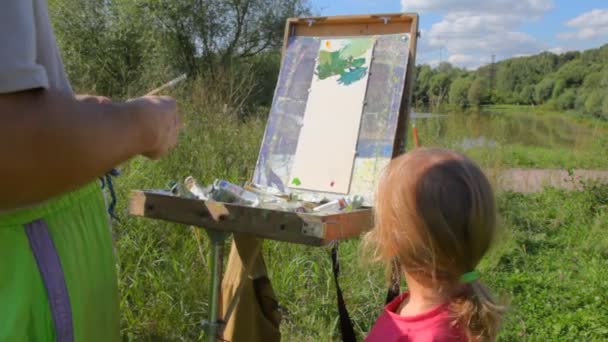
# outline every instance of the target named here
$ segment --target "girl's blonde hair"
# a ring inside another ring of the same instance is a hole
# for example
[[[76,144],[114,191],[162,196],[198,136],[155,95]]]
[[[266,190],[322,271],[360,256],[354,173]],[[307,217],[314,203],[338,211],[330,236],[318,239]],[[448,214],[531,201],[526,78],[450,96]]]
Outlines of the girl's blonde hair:
[[[367,244],[373,246],[378,259],[389,265],[396,259],[404,270],[418,281],[433,287],[440,292],[453,291],[464,273],[474,271],[480,261],[491,245],[496,233],[496,213],[493,191],[486,177],[477,165],[464,155],[449,150],[424,148],[415,150],[393,160],[384,172],[379,183],[375,211],[375,227],[365,238]],[[454,316],[454,321],[465,333],[470,341],[494,340],[504,311],[494,300],[485,286],[477,280],[448,295],[453,298],[449,307]]]

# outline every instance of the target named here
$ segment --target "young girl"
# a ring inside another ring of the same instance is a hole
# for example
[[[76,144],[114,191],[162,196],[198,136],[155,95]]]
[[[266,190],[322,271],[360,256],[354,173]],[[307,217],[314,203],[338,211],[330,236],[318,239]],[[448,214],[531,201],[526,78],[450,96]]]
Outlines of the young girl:
[[[491,341],[495,339],[504,309],[493,300],[487,288],[479,281],[476,267],[490,246],[496,232],[496,220],[494,196],[489,182],[478,166],[464,155],[452,151],[439,149],[417,149],[393,160],[384,173],[379,184],[376,207],[376,228],[365,237],[367,243],[372,245],[379,259],[390,265],[396,260],[405,276],[409,290],[388,304],[365,340],[370,342],[413,341]]]

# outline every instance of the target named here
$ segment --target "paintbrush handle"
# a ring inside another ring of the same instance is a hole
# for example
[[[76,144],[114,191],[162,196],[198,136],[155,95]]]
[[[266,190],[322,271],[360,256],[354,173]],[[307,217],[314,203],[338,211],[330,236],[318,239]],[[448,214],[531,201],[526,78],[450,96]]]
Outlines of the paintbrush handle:
[[[174,86],[179,83],[183,81],[187,78],[187,74],[183,74],[175,79],[170,81],[159,87],[147,93],[145,96],[150,96],[155,95],[162,91],[163,90]]]

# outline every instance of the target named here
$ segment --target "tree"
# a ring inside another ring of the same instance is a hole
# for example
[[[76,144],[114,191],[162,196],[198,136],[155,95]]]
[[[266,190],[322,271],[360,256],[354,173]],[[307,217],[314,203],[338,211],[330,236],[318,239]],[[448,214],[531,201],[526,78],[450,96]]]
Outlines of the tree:
[[[526,85],[522,90],[519,97],[521,102],[528,105],[530,104],[534,104],[535,94],[535,87],[532,85]]]
[[[564,80],[567,87],[573,87],[581,85],[585,76],[588,72],[586,65],[579,59],[575,59],[565,64],[559,70],[556,75],[558,79]]]
[[[555,83],[554,79],[546,78],[536,85],[535,90],[535,94],[534,99],[536,103],[541,104],[545,103],[551,97]]]
[[[555,83],[555,85],[554,85],[551,98],[556,99],[561,95],[563,94],[566,89],[566,82],[563,80],[562,79],[558,79]]]
[[[431,96],[431,100],[430,102],[431,106],[436,108],[442,105],[444,99],[447,95],[449,90],[450,84],[450,80],[449,76],[445,73],[438,73],[433,75],[430,81],[430,85],[429,89]]]
[[[483,100],[483,82],[480,78],[476,78],[471,84],[467,94],[467,98],[470,106],[476,107],[477,108],[482,104]]]
[[[208,78],[218,79],[224,77],[221,73],[239,63],[251,63],[251,58],[266,52],[278,50],[282,43],[285,18],[309,13],[307,0],[67,0],[50,0],[49,6],[54,22],[55,31],[63,53],[67,70],[78,87],[83,84],[94,85],[99,93],[117,96],[127,95],[129,86],[139,89],[149,87],[159,79],[168,79],[184,72],[193,77],[202,73]]]
[[[451,105],[459,109],[464,109],[469,106],[468,95],[469,89],[471,86],[472,81],[468,78],[463,77],[459,77],[452,82],[450,87],[449,94],[449,101]]]
[[[429,96],[430,94],[430,83],[432,76],[433,78],[434,73],[430,66],[426,65],[423,65],[416,68],[416,83],[414,91],[414,102],[417,106],[428,107],[430,102]]]
[[[575,105],[576,97],[576,93],[574,89],[567,89],[566,91],[557,98],[555,104],[558,110],[566,110],[573,109]]]
[[[589,114],[596,116],[601,116],[603,109],[603,103],[605,99],[605,93],[600,90],[593,90],[587,97],[585,101],[585,111]]]

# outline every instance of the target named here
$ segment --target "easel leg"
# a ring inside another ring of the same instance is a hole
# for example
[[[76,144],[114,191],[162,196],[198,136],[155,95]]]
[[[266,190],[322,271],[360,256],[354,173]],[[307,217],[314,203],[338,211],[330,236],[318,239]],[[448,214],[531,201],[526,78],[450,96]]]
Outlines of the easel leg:
[[[280,332],[279,327],[281,316],[278,310],[276,299],[267,272],[262,253],[263,240],[244,234],[234,234],[234,238],[227,267],[222,286],[223,303],[222,316],[226,324],[223,337],[227,340],[231,341],[276,342],[280,341]]]
[[[207,341],[212,342],[216,342],[220,336],[222,322],[220,320],[219,316],[221,296],[221,286],[223,270],[224,244],[229,235],[229,233],[206,230],[212,243],[211,266],[211,276],[210,289],[211,299],[209,303],[209,319],[206,326],[207,337]]]

